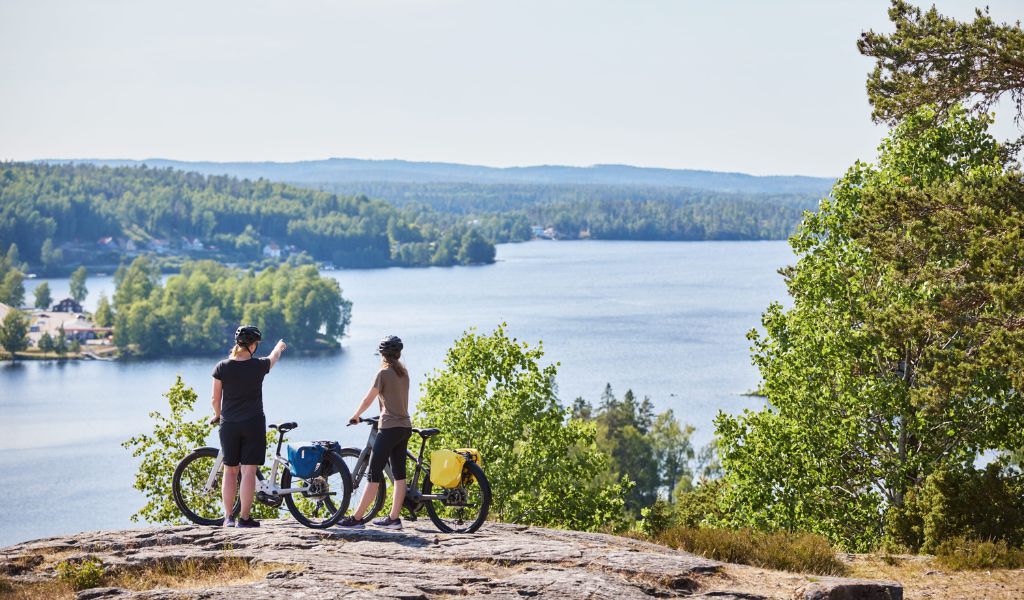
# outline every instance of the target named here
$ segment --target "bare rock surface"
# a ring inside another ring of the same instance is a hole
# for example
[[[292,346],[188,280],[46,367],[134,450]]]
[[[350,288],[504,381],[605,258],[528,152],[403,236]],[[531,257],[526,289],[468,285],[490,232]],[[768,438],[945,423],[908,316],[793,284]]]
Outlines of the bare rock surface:
[[[722,600],[768,598],[757,594],[731,591],[721,563],[653,544],[615,536],[490,523],[473,535],[448,535],[437,532],[428,522],[407,523],[404,531],[364,530],[313,530],[285,520],[264,523],[259,530],[186,526],[95,532],[32,541],[0,549],[0,574],[19,580],[55,576],[40,567],[42,556],[59,554],[66,559],[97,558],[110,570],[145,566],[157,561],[220,560],[230,556],[289,568],[271,571],[264,580],[242,585],[193,589],[135,591],[101,587],[78,593],[81,599],[217,600],[243,597],[250,599],[302,598],[307,599],[430,599],[454,596],[498,600],[537,598],[622,600],[687,596]],[[794,590],[798,598],[874,598],[898,600],[903,596],[895,584],[823,578],[806,589]]]

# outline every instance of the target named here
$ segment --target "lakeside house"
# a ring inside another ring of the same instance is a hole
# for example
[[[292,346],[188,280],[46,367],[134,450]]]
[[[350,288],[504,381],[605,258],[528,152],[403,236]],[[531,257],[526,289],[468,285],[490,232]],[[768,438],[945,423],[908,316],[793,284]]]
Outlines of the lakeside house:
[[[52,312],[67,313],[83,313],[84,311],[80,303],[75,300],[75,299],[68,297],[53,305],[51,309]]]
[[[50,310],[31,309],[23,311],[29,319],[28,337],[31,347],[38,347],[39,340],[47,333],[55,339],[60,335],[60,331],[63,326],[65,339],[69,343],[76,340],[83,345],[111,345],[112,327],[99,327],[90,319],[88,314],[81,311],[69,312]],[[0,303],[0,322],[13,309],[9,305]]]
[[[265,257],[274,258],[281,258],[281,248],[275,243],[272,242],[264,246],[262,252]]]

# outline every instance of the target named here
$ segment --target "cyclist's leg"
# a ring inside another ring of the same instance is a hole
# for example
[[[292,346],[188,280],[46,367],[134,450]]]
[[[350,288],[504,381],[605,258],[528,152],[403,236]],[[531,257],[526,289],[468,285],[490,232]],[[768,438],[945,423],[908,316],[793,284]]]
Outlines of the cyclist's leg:
[[[384,468],[390,456],[390,450],[393,443],[392,436],[389,429],[381,429],[376,437],[371,453],[367,477],[368,481],[366,489],[363,493],[359,503],[351,516],[361,521],[370,504],[376,497],[378,488],[384,477]]]
[[[231,516],[238,491],[238,478],[241,455],[241,441],[234,423],[223,423],[220,428],[219,434],[223,456],[224,471],[222,481],[222,499],[224,506],[226,518]]]
[[[391,450],[389,458],[394,479],[393,504],[389,517],[393,520],[399,519],[401,510],[404,503],[406,492],[406,455],[409,440],[412,432],[410,428],[396,428],[392,431],[399,432],[396,437],[395,444]]]
[[[256,477],[256,470],[265,463],[266,447],[266,424],[263,416],[245,422],[242,434],[242,442],[240,455],[242,476],[240,488],[241,504],[240,516],[243,520],[249,518],[255,495]]]

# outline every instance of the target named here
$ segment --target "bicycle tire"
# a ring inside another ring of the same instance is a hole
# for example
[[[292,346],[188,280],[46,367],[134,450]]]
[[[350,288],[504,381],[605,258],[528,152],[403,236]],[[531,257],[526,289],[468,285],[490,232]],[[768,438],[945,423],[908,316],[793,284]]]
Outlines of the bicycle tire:
[[[350,448],[343,448],[340,452],[342,458],[346,460],[346,464],[353,479],[352,496],[352,500],[350,504],[350,515],[358,506],[361,496],[359,492],[359,487],[364,489],[368,482],[369,470],[369,464],[366,465],[366,471],[360,481],[356,482],[353,468],[361,453],[360,449],[348,447]],[[386,478],[378,487],[376,497],[368,508],[361,521],[363,523],[368,523],[379,514],[383,507],[386,500],[387,488],[387,483]],[[347,461],[351,458],[351,464]]]
[[[467,462],[465,467],[476,481],[463,486],[468,488],[479,487],[479,509],[472,521],[463,521],[456,507],[447,506],[439,500],[430,500],[426,502],[426,509],[430,519],[438,529],[444,533],[472,533],[478,530],[486,520],[491,500],[491,492],[489,483],[481,467],[473,462]],[[431,495],[433,486],[428,475],[422,485],[422,493]],[[455,512],[456,516],[453,528],[453,519],[444,517],[441,512]],[[464,527],[458,524],[465,522]]]
[[[195,486],[185,486],[182,481],[186,473],[197,461],[209,459],[210,467],[204,466],[194,470],[194,474],[190,472],[187,478],[191,479],[193,475],[201,478],[204,483],[219,453],[218,448],[204,447],[194,451],[181,460],[177,466],[172,478],[172,497],[179,510],[188,520],[198,525],[213,526],[219,526],[223,524],[224,517],[222,509],[221,480],[223,469],[218,477],[218,482],[202,502],[205,506],[195,506],[198,497],[193,494],[189,494],[185,487],[191,488]],[[237,497],[232,511],[235,516],[239,515],[241,505],[240,498]],[[257,479],[263,479],[263,474],[257,469]]]
[[[324,464],[321,468],[322,477],[328,478],[336,473],[340,477],[342,489],[336,491],[341,493],[341,501],[336,503],[331,500],[337,496],[329,496],[318,497],[312,502],[317,513],[321,508],[325,508],[324,519],[315,519],[303,512],[303,508],[296,499],[296,495],[300,495],[304,505],[311,498],[303,492],[285,495],[285,503],[293,517],[299,522],[307,527],[318,529],[323,529],[333,526],[344,516],[348,509],[352,494],[352,482],[348,467],[338,452],[329,452],[324,455]],[[280,487],[284,489],[291,487],[292,477],[290,470],[286,468],[282,473]]]

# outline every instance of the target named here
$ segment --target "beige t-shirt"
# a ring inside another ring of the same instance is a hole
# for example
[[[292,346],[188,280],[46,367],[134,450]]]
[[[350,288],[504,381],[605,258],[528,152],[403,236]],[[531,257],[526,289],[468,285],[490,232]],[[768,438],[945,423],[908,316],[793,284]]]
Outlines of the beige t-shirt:
[[[410,383],[408,376],[400,377],[394,369],[389,367],[380,369],[375,379],[373,385],[379,392],[378,398],[381,416],[379,428],[384,429],[402,427],[412,428],[412,425],[408,410],[408,399]]]

